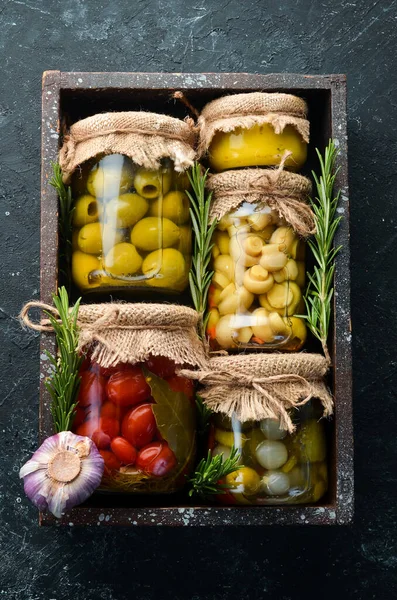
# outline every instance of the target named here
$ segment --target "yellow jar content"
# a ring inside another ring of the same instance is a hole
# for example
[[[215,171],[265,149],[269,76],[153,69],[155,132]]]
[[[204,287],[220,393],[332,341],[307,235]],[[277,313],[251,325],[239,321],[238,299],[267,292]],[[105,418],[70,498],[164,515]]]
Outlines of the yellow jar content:
[[[114,154],[89,161],[75,171],[72,181],[74,200],[72,246],[72,280],[81,292],[107,292],[114,294],[121,287],[124,293],[130,288],[132,293],[141,287],[151,291],[155,288],[163,292],[183,292],[187,286],[191,259],[192,237],[188,197],[185,191],[190,188],[187,173],[175,173],[171,160],[164,160],[161,168],[157,170],[147,170],[137,166],[129,157]]]
[[[268,504],[306,504],[318,502],[327,491],[328,483],[326,456],[326,440],[323,422],[319,421],[320,413],[315,401],[311,401],[294,414],[295,431],[291,434],[281,428],[278,420],[268,418],[258,422],[241,423],[235,418],[214,416],[212,420],[209,445],[213,456],[222,454],[225,459],[230,455],[231,445],[240,451],[239,468],[225,478],[225,482],[229,487],[228,498],[231,504],[263,505]]]
[[[209,313],[207,332],[213,349],[239,349],[250,348],[275,349],[297,351],[302,347],[306,339],[306,322],[295,315],[304,313],[303,290],[305,283],[305,245],[288,224],[279,218],[278,214],[267,207],[258,209],[254,204],[244,203],[234,212],[221,218],[214,233],[213,259],[212,264],[214,273],[208,295]]]
[[[277,134],[272,125],[267,124],[255,125],[248,129],[238,128],[229,133],[219,131],[215,135],[209,148],[209,162],[212,169],[218,172],[235,168],[259,166],[278,166],[286,151],[292,152],[285,161],[284,166],[294,171],[298,170],[306,163],[307,153],[307,144],[293,125],[287,125],[281,133]]]

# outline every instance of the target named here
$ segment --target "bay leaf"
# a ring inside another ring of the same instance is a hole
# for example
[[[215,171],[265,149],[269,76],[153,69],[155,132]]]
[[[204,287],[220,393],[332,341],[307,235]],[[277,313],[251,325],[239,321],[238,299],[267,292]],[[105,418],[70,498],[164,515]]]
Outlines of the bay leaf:
[[[158,429],[164,439],[169,445],[176,457],[179,466],[185,465],[190,460],[195,447],[195,408],[185,393],[172,391],[167,382],[145,369],[145,374],[146,380],[151,389],[151,394],[155,401],[152,407]]]

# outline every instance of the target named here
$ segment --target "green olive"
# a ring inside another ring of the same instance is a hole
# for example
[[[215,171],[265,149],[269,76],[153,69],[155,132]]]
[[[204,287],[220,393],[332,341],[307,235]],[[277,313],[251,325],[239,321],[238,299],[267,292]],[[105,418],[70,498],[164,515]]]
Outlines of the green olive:
[[[148,209],[148,201],[137,194],[133,193],[126,193],[112,199],[106,206],[106,219],[116,227],[128,227],[133,225],[145,215]]]
[[[178,241],[175,245],[175,248],[181,252],[184,256],[192,254],[192,230],[190,225],[185,225],[180,227],[180,237]]]
[[[151,199],[157,198],[161,194],[166,194],[169,190],[171,186],[172,172],[170,169],[153,170],[149,170],[141,168],[136,171],[133,183],[136,192],[144,198]]]
[[[94,196],[90,195],[83,195],[78,198],[75,203],[73,213],[73,225],[76,227],[81,227],[89,223],[92,223],[98,220],[101,212],[101,209],[99,204],[96,200]]]
[[[148,276],[146,283],[150,286],[168,288],[178,291],[182,291],[186,286],[188,282],[188,268],[184,258],[178,250],[171,248],[162,249],[150,253],[143,261],[142,270],[144,274]]]
[[[120,275],[127,276],[136,274],[140,270],[142,263],[142,259],[134,245],[124,242],[117,244],[106,254],[105,261],[105,270],[116,276]]]
[[[146,217],[138,222],[133,228],[131,232],[131,243],[143,251],[150,251],[162,248],[167,248],[177,243],[180,237],[180,232],[179,228],[175,223],[168,219],[160,219],[156,217]]]
[[[98,287],[100,283],[99,279],[91,280],[90,273],[101,269],[101,264],[97,257],[90,254],[87,254],[80,251],[75,251],[72,255],[72,277],[75,284],[82,290]]]
[[[163,197],[158,198],[151,203],[149,213],[151,216],[168,218],[179,225],[186,223],[189,218],[189,199],[185,193],[178,191],[170,191]]]
[[[230,488],[232,492],[243,493],[249,496],[254,494],[258,491],[260,484],[260,477],[257,472],[253,469],[248,467],[242,467],[237,470],[233,472],[226,476],[225,482]]]
[[[324,431],[322,423],[314,419],[311,419],[302,424],[297,433],[294,442],[299,448],[302,460],[310,462],[323,462],[326,457],[326,445]]]
[[[97,255],[101,254],[102,250],[102,236],[101,225],[98,221],[94,223],[90,223],[82,227],[79,232],[78,239],[77,243],[80,250],[87,253]]]
[[[102,159],[93,167],[88,176],[87,181],[87,189],[90,194],[98,198],[112,198],[130,190],[133,184],[133,170],[130,161],[127,161],[123,155],[108,155]]]

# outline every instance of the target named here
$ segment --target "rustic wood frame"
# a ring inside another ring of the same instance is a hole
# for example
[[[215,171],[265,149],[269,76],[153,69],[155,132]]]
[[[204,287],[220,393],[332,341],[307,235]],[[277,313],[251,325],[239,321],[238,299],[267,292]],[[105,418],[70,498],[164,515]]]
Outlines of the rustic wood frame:
[[[334,318],[331,344],[332,348],[333,370],[331,384],[335,399],[331,461],[333,467],[330,479],[330,490],[326,502],[315,505],[246,507],[193,506],[175,496],[175,506],[158,506],[155,499],[150,501],[150,505],[140,506],[138,500],[133,501],[97,494],[83,506],[74,508],[60,523],[78,525],[106,524],[127,525],[191,525],[196,526],[235,525],[306,524],[347,524],[352,521],[354,492],[353,471],[352,386],[350,299],[348,170],[347,166],[346,79],[344,75],[313,76],[290,74],[272,74],[268,75],[223,73],[198,74],[134,73],[76,73],[49,71],[43,74],[41,210],[41,302],[51,303],[51,294],[57,289],[58,271],[58,203],[56,192],[49,184],[52,171],[51,162],[56,161],[59,147],[60,123],[66,121],[69,105],[73,114],[79,115],[80,106],[84,116],[98,112],[98,107],[119,102],[122,110],[128,110],[130,98],[135,98],[134,110],[141,99],[156,107],[156,97],[163,105],[168,101],[173,112],[178,110],[170,99],[173,91],[182,90],[195,104],[229,93],[248,91],[282,91],[310,97],[315,112],[321,106],[322,145],[331,137],[339,144],[338,168],[336,188],[342,190],[339,211],[344,217],[338,230],[335,243],[344,247],[336,258],[335,281]],[[49,364],[44,355],[44,350],[54,351],[54,339],[50,334],[41,333],[40,394],[40,440],[53,433],[49,407],[50,399],[43,382],[49,371]],[[50,514],[40,513],[40,524],[45,525],[57,522]]]

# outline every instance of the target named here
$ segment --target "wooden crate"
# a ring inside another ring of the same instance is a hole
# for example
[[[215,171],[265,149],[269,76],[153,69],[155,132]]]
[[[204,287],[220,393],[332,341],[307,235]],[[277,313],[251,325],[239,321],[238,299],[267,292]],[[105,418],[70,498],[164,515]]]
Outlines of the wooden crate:
[[[171,98],[173,90],[182,90],[194,106],[200,109],[209,101],[225,94],[256,91],[275,91],[292,93],[303,97],[308,101],[311,126],[311,140],[305,173],[317,166],[314,147],[324,148],[331,136],[340,148],[336,186],[342,190],[339,211],[343,216],[335,242],[344,246],[336,258],[334,313],[331,347],[334,366],[330,381],[335,400],[335,415],[329,427],[330,481],[328,494],[316,505],[245,507],[220,507],[209,505],[190,505],[184,497],[171,495],[160,499],[96,493],[83,506],[75,508],[59,522],[66,524],[81,525],[103,524],[130,525],[189,525],[194,526],[225,525],[316,524],[348,524],[353,518],[353,462],[351,340],[349,251],[349,213],[347,167],[346,98],[346,80],[344,75],[313,76],[290,74],[255,75],[238,73],[183,74],[177,73],[64,73],[49,70],[43,77],[41,213],[41,302],[51,303],[51,294],[57,289],[58,225],[57,195],[49,183],[52,162],[58,158],[60,123],[70,124],[95,113],[118,110],[152,110],[180,117],[186,115],[186,108]],[[43,384],[49,368],[48,361],[41,360],[40,439],[52,434],[49,396]],[[43,333],[41,337],[41,358],[45,349],[54,351],[53,335]],[[50,515],[40,513],[40,523],[46,525],[58,522]]]

